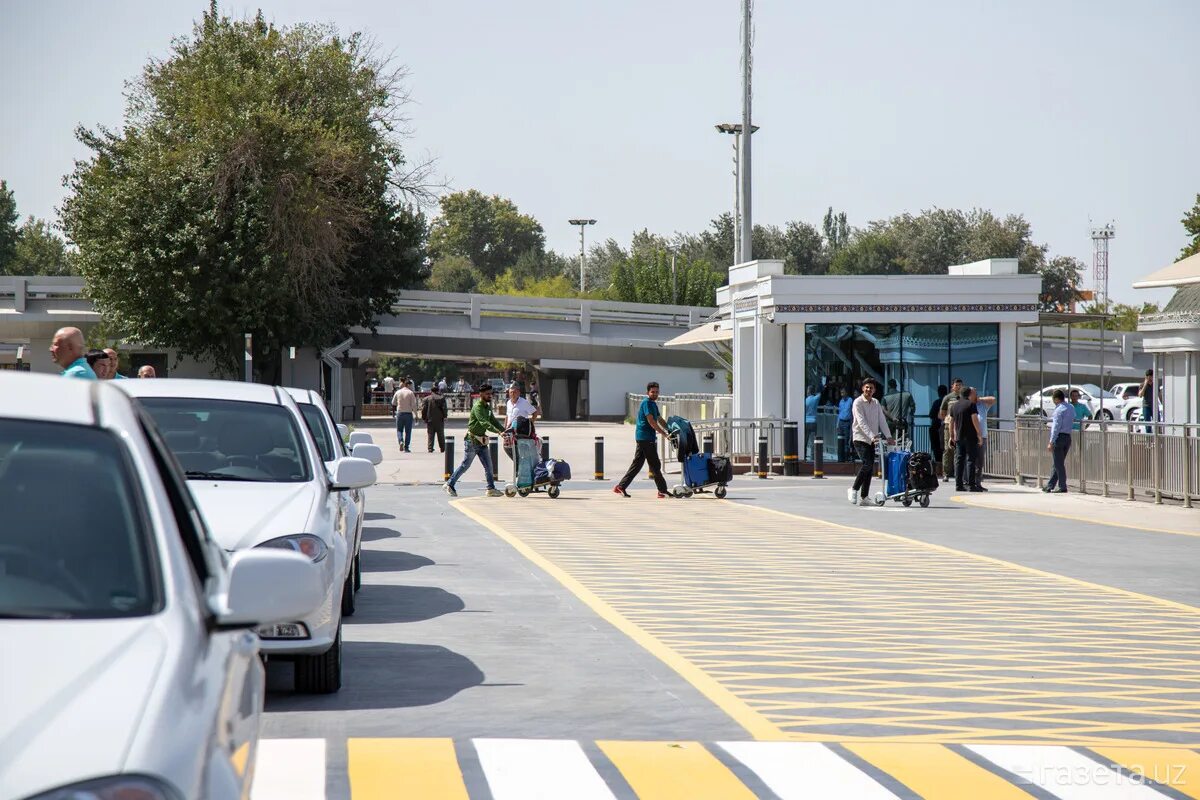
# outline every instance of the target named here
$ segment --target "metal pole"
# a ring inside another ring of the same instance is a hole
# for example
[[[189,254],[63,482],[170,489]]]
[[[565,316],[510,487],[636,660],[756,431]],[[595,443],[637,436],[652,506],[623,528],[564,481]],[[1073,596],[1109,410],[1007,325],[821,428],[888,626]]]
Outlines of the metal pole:
[[[741,219],[741,243],[740,262],[752,261],[752,210],[751,199],[752,149],[751,80],[752,0],[742,0],[743,19],[742,24],[742,69],[743,73],[741,157],[739,166]]]
[[[1163,471],[1161,462],[1162,442],[1157,412],[1157,406],[1162,400],[1159,381],[1162,374],[1159,354],[1155,353],[1152,360],[1154,372],[1153,376],[1154,402],[1150,409],[1152,437],[1153,479],[1154,495],[1156,504],[1162,504],[1162,477]]]
[[[447,436],[444,458],[444,481],[448,481],[453,473],[454,463],[454,441],[453,437]]]
[[[580,294],[582,295],[585,291],[585,284],[584,280],[585,272],[585,225],[581,223],[580,228]]]
[[[783,436],[783,475],[788,476],[799,476],[799,435],[798,422],[794,420],[784,421]]]
[[[1108,484],[1108,465],[1107,442],[1108,428],[1104,412],[1104,386],[1105,380],[1104,365],[1105,343],[1105,330],[1106,318],[1102,316],[1100,323],[1100,378],[1099,385],[1101,390],[1100,421],[1101,454],[1102,464],[1102,496],[1109,497]],[[1117,408],[1114,404],[1113,413],[1114,419]]]
[[[671,252],[671,265],[672,287],[672,305],[678,305],[676,270],[676,255],[673,249]]]
[[[498,480],[500,476],[498,470],[498,456],[499,448],[497,438],[493,436],[494,437],[489,437],[490,441],[489,445],[490,449],[491,465],[492,466],[493,480]]]
[[[1068,399],[1069,402],[1069,393],[1072,386],[1072,364],[1071,339],[1072,325],[1068,321],[1067,326],[1067,377]]]
[[[739,166],[741,156],[740,133],[735,133],[733,143],[734,154],[733,158],[735,185],[733,230],[734,236],[734,247],[732,255],[732,263],[739,263],[741,259],[741,203],[740,199],[741,191],[741,183]]]
[[[767,479],[769,470],[768,463],[768,440],[766,434],[761,434],[758,438],[758,478],[763,479]]]
[[[603,436],[594,436],[594,451],[595,457],[594,480],[604,480],[604,440]]]
[[[824,441],[822,436],[815,436],[813,446],[813,479],[824,479],[824,464],[823,449]]]
[[[253,382],[253,366],[252,343],[252,334],[244,333],[245,349],[245,356],[244,354],[245,367],[244,382]]]
[[[541,457],[544,462],[550,458],[550,440],[548,435],[542,437],[541,448]]]

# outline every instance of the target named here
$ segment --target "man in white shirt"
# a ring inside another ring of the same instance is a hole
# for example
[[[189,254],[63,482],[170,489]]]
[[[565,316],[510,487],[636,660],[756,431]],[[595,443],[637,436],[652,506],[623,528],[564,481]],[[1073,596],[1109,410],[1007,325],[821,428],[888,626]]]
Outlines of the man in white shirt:
[[[506,428],[513,428],[518,418],[527,418],[532,421],[540,416],[540,412],[527,399],[522,396],[519,384],[513,382],[508,388],[508,400],[506,404]]]
[[[400,388],[394,392],[391,402],[396,412],[396,424],[397,436],[402,452],[411,452],[410,447],[415,415],[418,409],[418,401],[410,381],[401,384]]]
[[[871,505],[867,499],[873,474],[876,444],[881,439],[891,440],[892,436],[881,404],[875,398],[877,386],[873,379],[869,378],[863,381],[861,395],[854,400],[852,407],[852,442],[854,449],[860,460],[860,466],[852,488],[848,490],[848,498],[851,504],[864,506]]]
[[[394,378],[386,375],[382,379],[382,384],[384,392],[390,397],[391,397],[396,389]]]

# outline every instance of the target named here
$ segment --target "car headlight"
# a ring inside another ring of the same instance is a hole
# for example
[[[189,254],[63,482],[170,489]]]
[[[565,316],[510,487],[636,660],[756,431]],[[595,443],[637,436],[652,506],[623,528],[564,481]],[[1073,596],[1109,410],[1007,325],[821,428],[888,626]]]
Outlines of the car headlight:
[[[179,796],[171,787],[159,780],[148,776],[128,775],[95,779],[58,788],[32,797],[27,800],[178,800]]]
[[[288,549],[302,554],[309,557],[312,562],[316,563],[322,561],[328,553],[328,547],[321,538],[307,533],[299,533],[280,537],[261,543],[256,547],[269,548]]]

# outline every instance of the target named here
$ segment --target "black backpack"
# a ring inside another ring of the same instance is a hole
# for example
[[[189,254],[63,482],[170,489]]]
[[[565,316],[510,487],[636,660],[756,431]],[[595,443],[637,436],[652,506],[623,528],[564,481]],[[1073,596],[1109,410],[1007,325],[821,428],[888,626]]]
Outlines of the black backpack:
[[[910,456],[908,471],[908,488],[915,491],[928,492],[934,491],[938,488],[939,482],[935,473],[932,458],[929,453],[922,451],[916,451]]]
[[[732,481],[733,477],[733,470],[731,460],[726,457],[713,455],[709,461],[708,467],[710,483],[728,483]]]

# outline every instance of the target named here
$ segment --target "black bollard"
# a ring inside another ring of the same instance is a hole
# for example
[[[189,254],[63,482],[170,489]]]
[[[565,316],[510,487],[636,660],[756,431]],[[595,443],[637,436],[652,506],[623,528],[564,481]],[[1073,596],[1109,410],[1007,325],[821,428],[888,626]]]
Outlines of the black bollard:
[[[550,459],[550,447],[549,436],[542,436],[541,453],[542,462]]]
[[[710,432],[703,435],[702,446],[702,452],[711,455],[714,451],[714,435]]]
[[[813,451],[813,477],[817,479],[821,479],[825,478],[824,471],[823,437],[819,436],[814,438]]]
[[[758,477],[761,479],[767,479],[769,470],[768,459],[768,441],[766,435],[760,435],[758,442]]]
[[[799,457],[798,453],[799,443],[798,432],[798,421],[785,421],[783,431],[783,467],[785,476],[798,476],[800,472],[799,467]]]
[[[454,441],[453,437],[447,437],[444,458],[444,475],[443,480],[448,481],[453,473],[454,465]]]
[[[596,436],[594,446],[595,460],[594,480],[604,480],[604,441],[603,436]]]
[[[496,437],[490,437],[490,453],[493,476],[494,481],[499,479],[498,464],[499,445]]]

